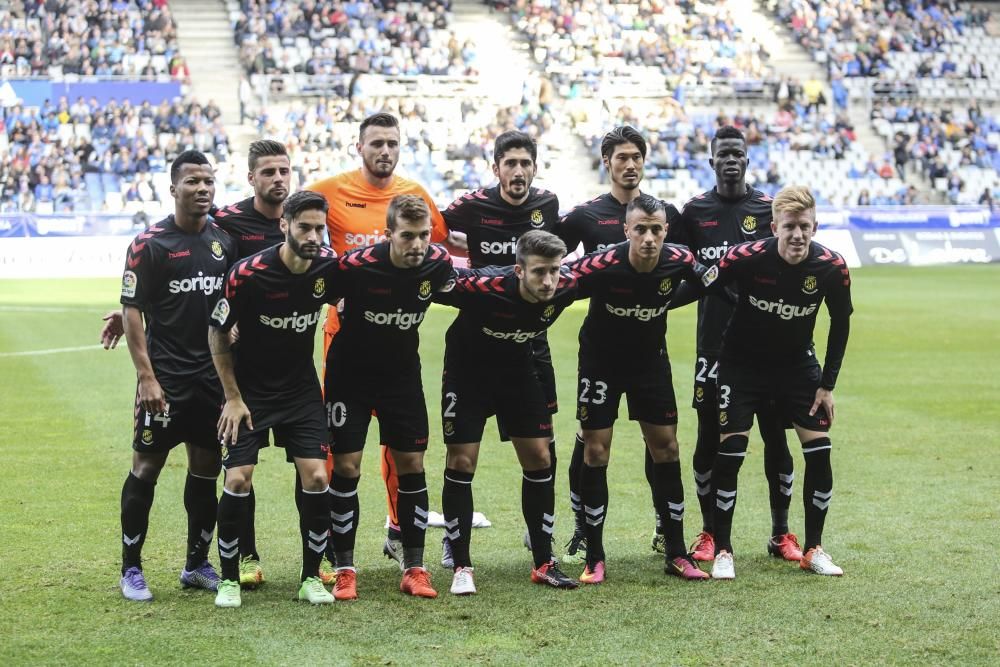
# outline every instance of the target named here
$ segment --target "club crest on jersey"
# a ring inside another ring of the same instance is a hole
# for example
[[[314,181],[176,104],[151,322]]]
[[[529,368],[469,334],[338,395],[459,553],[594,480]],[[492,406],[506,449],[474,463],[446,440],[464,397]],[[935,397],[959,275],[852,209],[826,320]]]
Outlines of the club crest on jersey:
[[[555,312],[555,306],[550,304],[544,310],[541,317],[542,321],[547,322],[552,319]]]
[[[431,295],[432,289],[431,284],[429,280],[425,280],[419,285],[418,292],[418,299],[426,301]]]
[[[217,240],[212,242],[210,248],[212,253],[215,258],[220,259],[223,257],[224,252],[222,244]]]
[[[704,397],[704,392],[703,388],[699,387],[695,391],[695,401],[699,403],[703,401]]]
[[[577,418],[582,421],[588,419],[588,411],[586,406],[579,406]]]
[[[147,428],[148,429],[144,429],[141,435],[141,440],[143,444],[148,446],[153,444],[153,434],[152,430]]]
[[[443,431],[446,436],[450,436],[454,435],[455,431],[454,424],[452,421],[448,420],[443,423]]]
[[[664,296],[670,293],[672,289],[672,282],[671,278],[665,278],[660,282],[658,290],[658,294]]]
[[[539,209],[535,209],[530,213],[530,218],[531,226],[535,228],[540,228],[544,222],[544,218],[542,213]]]
[[[134,298],[136,294],[137,282],[137,275],[131,271],[125,271],[123,275],[121,291],[121,296],[128,298]]]
[[[717,265],[713,265],[702,275],[701,280],[705,286],[710,286],[716,279],[718,275],[719,270]]]
[[[324,296],[326,291],[325,286],[325,279],[321,277],[316,279],[313,290],[313,294],[315,298],[320,298]]]
[[[727,412],[723,410],[719,414],[719,422],[720,426],[726,426],[728,423],[728,416]]]
[[[230,313],[230,305],[227,299],[223,297],[217,303],[210,317],[219,324],[224,325]]]
[[[755,216],[749,215],[744,218],[741,225],[744,232],[748,233],[752,233],[757,230],[758,225],[757,220]]]
[[[811,295],[816,293],[818,288],[817,285],[817,280],[815,276],[811,275],[805,277],[802,288],[802,291],[804,294]]]

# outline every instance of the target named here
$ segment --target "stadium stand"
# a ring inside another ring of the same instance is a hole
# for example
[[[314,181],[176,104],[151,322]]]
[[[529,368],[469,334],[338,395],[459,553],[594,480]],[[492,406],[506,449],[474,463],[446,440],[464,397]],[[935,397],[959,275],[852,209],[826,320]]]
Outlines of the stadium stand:
[[[230,10],[235,40],[240,49],[240,58],[249,75],[298,74],[293,79],[300,87],[308,83],[306,77],[360,72],[393,76],[434,75],[470,75],[475,73],[475,49],[470,41],[460,44],[449,26],[449,3],[432,0],[406,3],[384,2],[354,2],[340,3],[324,0],[301,3],[286,1],[266,3],[245,0]]]
[[[108,76],[170,76],[177,64],[176,26],[165,0],[73,0],[69,2],[35,2],[12,3],[0,9],[0,72],[5,76],[46,76],[57,77],[70,74]],[[13,11],[19,4],[22,11]]]
[[[177,153],[195,147],[213,156],[223,164],[229,156],[228,136],[219,119],[218,109],[210,105],[203,106],[192,100],[163,103],[155,108],[147,102],[135,104],[128,100],[100,105],[96,99],[70,101],[63,96],[58,102],[31,109],[16,105],[4,110],[3,135],[7,143],[0,165],[3,176],[3,193],[0,199],[4,211],[55,212],[93,211],[117,212],[138,210],[143,204],[168,199],[169,183],[168,164]]]
[[[621,106],[613,106],[589,120],[578,120],[576,130],[590,149],[593,166],[604,176],[599,153],[600,139],[608,127],[624,123],[631,124],[644,133],[649,143],[646,171],[650,192],[681,202],[714,185],[714,176],[708,163],[710,139],[719,126],[730,124],[743,130],[748,139],[750,164],[747,180],[763,191],[773,194],[785,184],[800,182],[820,172],[824,179],[815,183],[821,203],[842,203],[855,200],[865,188],[883,203],[901,203],[906,186],[894,171],[886,177],[879,174],[879,164],[857,143],[855,132],[845,114],[812,110],[801,104],[787,104],[776,111],[765,112],[758,109],[725,113],[689,112],[672,100],[630,100]]]
[[[975,203],[998,185],[1000,126],[988,103],[1000,99],[1000,41],[987,30],[988,12],[962,2],[866,2],[773,0],[765,4],[830,74],[829,84],[776,70],[767,46],[743,32],[729,5],[688,0],[645,2],[526,0],[494,4],[509,11],[508,22],[527,43],[537,71],[526,72],[521,104],[495,100],[479,79],[474,45],[457,31],[450,1],[365,2],[224,0],[250,89],[263,98],[247,105],[245,135],[277,137],[288,144],[299,184],[358,165],[354,147],[358,122],[368,113],[385,108],[401,116],[405,136],[399,171],[422,182],[441,205],[463,191],[492,183],[489,152],[494,137],[505,129],[521,128],[540,138],[542,160],[573,154],[563,139],[570,132],[584,141],[593,169],[602,171],[596,144],[609,127],[626,122],[641,128],[651,140],[647,169],[650,191],[680,203],[713,183],[706,148],[716,126],[727,122],[743,128],[750,140],[751,182],[768,192],[819,173],[820,203]],[[7,105],[0,120],[0,205],[6,211],[129,211],[167,197],[165,166],[176,152],[192,146],[213,154],[219,165],[219,197],[245,193],[244,156],[231,156],[230,138],[214,104],[203,106],[189,98],[159,105],[123,100],[101,107],[95,101],[63,99],[37,107]],[[177,28],[165,0],[76,0],[5,5],[0,11],[0,65],[5,77],[38,76],[57,79],[92,73],[188,80],[192,73],[177,47]],[[883,150],[858,137],[859,109],[866,113]],[[987,110],[969,106],[968,97],[985,101]],[[821,91],[833,92],[829,105]]]
[[[169,179],[165,168],[175,154],[190,147],[204,150],[222,164],[229,156],[229,138],[216,105],[179,98],[155,106],[140,99],[111,99],[99,103],[96,97],[54,97],[31,107],[11,98],[4,102],[0,159],[0,206],[4,211],[55,212],[101,211],[108,212],[133,211],[168,198]],[[100,81],[102,77],[124,77],[187,82],[191,72],[177,47],[177,27],[165,0],[75,0],[68,2],[29,2],[5,4],[0,10],[0,72],[4,79],[34,77],[39,81]]]
[[[678,91],[714,80],[727,81],[735,93],[764,95],[765,85],[775,78],[768,62],[770,56],[765,45],[743,34],[725,3],[695,2],[611,2],[604,0],[533,2],[519,0],[510,5],[511,22],[527,39],[537,64],[543,64],[564,96],[607,94],[629,87]]]
[[[282,112],[261,118],[262,135],[276,137],[287,145],[299,183],[308,183],[328,175],[357,168],[359,163],[355,147],[358,125],[364,117],[378,110],[387,110],[400,117],[403,136],[398,172],[420,181],[439,205],[446,205],[463,192],[491,184],[493,177],[489,166],[493,139],[507,129],[520,129],[545,142],[545,131],[553,122],[552,116],[532,107],[500,107],[484,98],[470,96],[459,100],[449,97],[422,97],[419,102],[409,97],[375,97],[351,102],[345,99],[310,101],[297,100],[287,104]]]
[[[845,85],[854,97],[863,97],[870,91],[876,95],[892,95],[934,100],[959,98],[971,95],[983,99],[1000,100],[1000,78],[988,76],[1000,67],[1000,38],[988,34],[985,27],[990,17],[989,10],[965,3],[924,0],[856,3],[851,0],[822,1],[816,0],[770,0],[769,5],[776,16],[789,27],[796,40],[831,71],[843,74]]]
[[[997,176],[1000,171],[1000,118],[982,112],[978,104],[973,103],[967,108],[929,107],[917,102],[902,101],[877,101],[871,111],[873,127],[894,146],[897,164],[902,154],[904,164],[910,164],[932,183],[935,190],[944,194],[950,204],[976,204],[984,191],[996,187]]]

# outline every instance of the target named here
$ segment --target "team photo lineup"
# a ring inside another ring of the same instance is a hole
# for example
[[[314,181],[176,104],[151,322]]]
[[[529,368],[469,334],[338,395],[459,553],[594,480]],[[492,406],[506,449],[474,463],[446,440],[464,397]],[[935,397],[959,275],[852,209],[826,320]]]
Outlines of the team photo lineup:
[[[691,666],[998,665],[1000,637],[1000,0],[12,0],[0,3],[0,568],[0,665],[370,665]]]
[[[388,510],[384,554],[399,563],[403,595],[437,598],[425,560],[425,540],[438,490],[444,531],[441,560],[454,595],[477,594],[472,553],[475,475],[486,423],[495,416],[501,440],[512,443],[520,469],[526,582],[559,589],[614,582],[615,551],[605,552],[604,528],[616,489],[607,482],[611,443],[623,396],[645,444],[645,473],[656,523],[651,548],[663,554],[664,573],[685,582],[736,578],[732,533],[739,473],[755,423],[762,441],[772,527],[766,552],[813,575],[840,576],[844,572],[822,548],[824,524],[833,494],[830,433],[835,417],[834,391],[847,346],[852,307],[849,272],[844,257],[814,241],[817,202],[808,184],[786,186],[771,197],[747,184],[748,143],[741,129],[723,125],[709,140],[716,186],[678,207],[641,191],[648,142],[629,124],[608,129],[599,146],[611,190],[562,213],[557,194],[532,185],[540,163],[535,139],[517,130],[500,133],[491,149],[495,186],[471,190],[440,211],[420,184],[395,173],[403,139],[398,118],[381,111],[362,120],[356,137],[361,166],[292,191],[292,168],[284,144],[260,138],[249,145],[247,172],[254,196],[238,202],[216,202],[214,166],[201,151],[183,150],[169,166],[174,213],[138,233],[128,248],[121,289],[122,311],[109,313],[100,339],[108,349],[124,338],[137,374],[132,463],[121,491],[121,594],[130,601],[153,601],[141,561],[157,479],[172,449],[184,442],[188,456],[183,502],[188,526],[181,586],[213,591],[217,607],[239,607],[266,580],[255,534],[254,472],[260,449],[275,444],[295,467],[294,499],[301,536],[300,600],[321,604],[359,599],[359,576],[354,551],[360,520],[359,482],[366,439],[375,420]],[[553,415],[558,409],[555,374],[546,330],[577,300],[589,300],[579,337],[574,434],[553,432]],[[691,404],[675,394],[666,338],[669,311],[697,303],[697,340]],[[418,330],[432,303],[456,312],[440,346],[445,360],[440,390],[422,385]],[[802,452],[803,539],[790,528],[789,510],[796,486],[787,431],[793,430]],[[697,420],[692,470],[681,470],[678,419]],[[684,529],[686,478],[698,501],[701,530]],[[813,339],[818,314],[827,310],[830,329],[819,360]],[[444,442],[444,479],[426,479],[425,451],[440,457]],[[554,497],[557,473],[568,477],[569,504]],[[314,365],[314,339],[323,319],[322,369]],[[573,526],[565,541],[557,536],[556,515]]]

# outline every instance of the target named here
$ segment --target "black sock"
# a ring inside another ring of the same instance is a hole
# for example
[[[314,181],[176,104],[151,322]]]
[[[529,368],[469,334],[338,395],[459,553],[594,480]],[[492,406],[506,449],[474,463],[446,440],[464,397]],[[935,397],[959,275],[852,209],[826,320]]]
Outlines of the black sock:
[[[554,437],[549,441],[550,467],[550,474],[552,477],[554,482],[556,474],[557,466],[556,441]]]
[[[297,512],[301,515],[303,509],[302,505],[303,499],[303,489],[301,479],[296,469],[295,482],[294,499]]]
[[[662,535],[664,530],[663,523],[663,518],[660,511],[660,503],[657,497],[657,490],[654,478],[655,477],[654,468],[654,462],[647,446],[643,445],[645,454],[644,461],[644,470],[646,479],[650,489],[655,515],[655,534]]]
[[[356,478],[349,478],[343,477],[334,472],[332,476],[330,488],[332,495],[331,521],[332,539],[335,555],[335,564],[338,568],[353,567],[353,552],[355,544],[360,508],[357,490],[360,477]]]
[[[585,516],[585,534],[587,538],[587,564],[592,567],[598,562],[605,560],[605,553],[603,543],[603,532],[607,509],[609,495],[607,479],[607,466],[590,466],[584,463],[581,478],[581,495]]]
[[[530,537],[532,554],[535,569],[552,560],[552,547],[551,542],[554,529],[554,480],[549,467],[538,471],[523,471],[522,488],[522,512]]]
[[[218,547],[220,558],[221,579],[226,580],[239,581],[239,544],[241,529],[246,520],[247,500],[249,493],[240,494],[224,489],[218,504]]]
[[[299,512],[300,531],[302,538],[302,565],[301,580],[311,577],[318,577],[320,563],[327,548],[330,531],[329,496],[327,486],[321,490],[313,492],[303,489],[301,506]]]
[[[779,418],[773,413],[758,414],[758,427],[764,443],[764,468],[769,490],[769,497],[772,519],[772,536],[784,535],[789,532],[788,523],[788,511],[791,503],[794,476],[792,456],[789,451],[785,431]]]
[[[155,482],[147,482],[137,477],[130,471],[123,485],[121,495],[122,557],[122,574],[131,567],[141,567],[141,553],[148,528],[150,510],[153,501],[155,486]]]
[[[832,490],[833,478],[830,454],[832,445],[829,438],[822,437],[803,444],[803,452],[805,460],[805,471],[803,489],[803,498],[805,509],[805,540],[803,553],[821,544],[824,525],[829,504],[832,498]]]
[[[251,486],[248,498],[247,507],[247,519],[246,523],[242,528],[240,536],[240,542],[241,558],[248,557],[254,560],[261,560],[256,547],[255,518],[256,500],[254,488]]]
[[[423,567],[423,555],[428,514],[428,496],[425,473],[398,474],[398,492],[397,511],[404,554],[404,568]]]
[[[660,500],[660,514],[663,518],[667,558],[673,558],[686,555],[687,551],[683,533],[684,493],[679,460],[674,462],[654,463],[654,481],[658,488],[657,496]]]
[[[217,513],[216,477],[208,478],[196,476],[188,472],[184,490],[184,504],[188,521],[186,570],[191,571],[202,565],[207,559],[214,531]]]
[[[578,433],[575,437],[575,442],[568,471],[569,477],[569,491],[571,508],[574,514],[575,524],[575,533],[584,532],[586,523],[583,514],[581,498],[581,478],[584,461],[584,442],[582,436]]]
[[[716,554],[723,550],[733,553],[731,541],[731,529],[736,503],[738,473],[746,454],[748,443],[748,437],[740,435],[730,435],[720,444],[712,472],[715,491],[715,503],[713,520],[715,547]]]
[[[333,538],[334,532],[332,529],[334,497],[332,487],[328,489],[327,498],[327,505],[331,522],[331,536],[327,544],[326,556],[329,562],[335,565],[336,561],[336,557],[334,551],[334,543]],[[300,478],[296,476],[296,506],[301,512],[301,501],[302,491]]]
[[[702,408],[697,411],[698,423],[698,432],[695,451],[693,458],[693,465],[696,488],[702,519],[702,531],[712,535],[713,531],[712,525],[715,503],[714,488],[712,482],[712,472],[719,443],[718,413],[714,408]]]
[[[470,551],[470,542],[474,505],[472,487],[473,473],[467,473],[447,468],[444,473],[444,483],[442,493],[442,509],[445,520],[445,535],[451,545],[455,568],[471,566]]]
[[[294,501],[297,513],[301,518],[303,511],[303,500],[304,494],[300,476],[297,469],[295,469]],[[324,554],[332,565],[336,563],[332,537],[326,540],[326,550]],[[329,520],[332,522],[332,506],[333,500],[332,489],[328,487],[326,497],[326,503]]]

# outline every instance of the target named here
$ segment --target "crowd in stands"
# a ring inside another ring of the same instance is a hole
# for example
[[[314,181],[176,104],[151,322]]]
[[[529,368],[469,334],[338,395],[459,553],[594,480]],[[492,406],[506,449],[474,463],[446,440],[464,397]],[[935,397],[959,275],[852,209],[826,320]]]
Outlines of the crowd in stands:
[[[709,78],[755,79],[770,78],[769,53],[765,45],[743,34],[726,4],[686,0],[666,0],[650,2],[615,2],[600,0],[534,2],[530,0],[518,0],[510,4],[511,21],[528,41],[536,61],[556,76],[556,82],[564,94],[573,95],[581,87],[595,90],[612,79],[641,75],[640,67],[656,73],[670,81],[671,89],[678,83],[697,83]]]
[[[730,124],[742,129],[747,138],[750,163],[747,180],[760,190],[772,194],[785,185],[806,181],[814,183],[819,202],[826,204],[870,204],[885,205],[927,203],[927,197],[905,182],[887,155],[880,159],[865,152],[856,138],[856,133],[845,114],[804,105],[785,104],[773,112],[736,111],[730,114],[689,114],[673,100],[657,100],[645,104],[632,101],[608,108],[600,117],[576,126],[591,149],[593,167],[605,178],[599,154],[600,139],[607,126],[628,123],[643,131],[649,144],[646,162],[646,173],[651,191],[679,202],[713,186],[715,177],[709,165],[710,140],[719,126]]]
[[[310,75],[327,75],[356,72],[390,75],[469,75],[475,73],[475,48],[471,41],[460,43],[453,32],[448,30],[450,1],[434,0],[408,3],[404,12],[396,2],[334,2],[330,0],[307,0],[303,2],[242,0],[241,9],[234,22],[234,38],[240,50],[240,58],[248,74],[274,74],[298,72]]]
[[[546,131],[553,123],[552,117],[535,105],[516,107],[499,107],[484,99],[425,98],[420,100],[393,98],[371,98],[352,102],[345,99],[310,102],[292,102],[283,112],[260,118],[260,135],[274,137],[288,145],[293,169],[300,184],[305,184],[339,172],[358,168],[359,162],[355,147],[358,126],[363,117],[384,109],[400,117],[402,138],[398,172],[421,182],[439,205],[445,206],[459,194],[492,184],[491,151],[495,137],[509,129],[519,129],[532,135],[544,145]]]
[[[989,17],[989,11],[952,0],[870,0],[863,2],[852,0],[771,0],[770,4],[775,13],[789,28],[798,42],[819,60],[828,62],[831,70],[836,70],[849,77],[877,77],[892,69],[890,54],[911,52],[929,54],[942,51],[946,45],[955,42],[970,28],[983,26]],[[930,75],[933,70],[927,69],[924,75]],[[921,62],[930,62],[926,57]]]
[[[298,185],[357,166],[357,124],[367,115],[383,108],[400,116],[404,136],[399,172],[423,182],[442,206],[462,192],[493,183],[490,151],[495,137],[506,129],[521,128],[539,139],[542,159],[557,152],[558,123],[569,122],[590,149],[594,168],[603,172],[597,144],[608,127],[628,123],[648,136],[647,176],[652,190],[680,203],[715,182],[708,162],[709,140],[718,126],[732,123],[747,134],[751,164],[747,180],[768,193],[815,176],[821,204],[925,204],[934,194],[905,184],[906,175],[918,172],[950,203],[992,202],[1000,166],[1000,119],[983,113],[974,101],[963,108],[899,98],[877,100],[870,121],[888,145],[884,155],[870,155],[860,146],[846,112],[849,99],[843,83],[850,77],[879,74],[898,52],[921,57],[913,76],[981,79],[992,74],[971,51],[964,59],[953,58],[953,46],[988,20],[988,13],[946,0],[865,1],[772,0],[771,5],[804,46],[831,59],[830,101],[821,81],[774,77],[774,107],[712,113],[690,112],[678,95],[621,100],[580,97],[590,113],[557,114],[559,91],[573,101],[580,85],[597,91],[616,71],[647,69],[670,85],[718,77],[771,77],[766,47],[742,34],[727,5],[690,0],[650,0],[616,3],[600,0],[516,0],[506,4],[512,21],[547,65],[545,75],[527,75],[521,105],[503,106],[482,96],[404,95],[367,80],[382,74],[474,74],[476,55],[471,43],[460,44],[450,29],[449,1],[400,2],[244,0],[234,18],[234,35],[248,73],[295,73],[340,77],[344,95],[272,104],[256,116],[258,133],[287,143]],[[243,159],[230,160],[228,140],[217,105],[189,100],[158,104],[61,98],[34,109],[15,104],[0,111],[0,210],[46,212],[128,210],[169,200],[166,167],[177,152],[192,147],[213,154],[219,166],[218,197],[231,198],[246,191]],[[61,2],[35,1],[0,10],[0,64],[7,75],[112,74],[189,74],[176,48],[176,28],[165,0],[81,0]]]
[[[77,0],[69,2],[31,0],[21,3],[4,3],[0,11],[0,66],[5,74],[15,76],[109,75],[144,76],[175,75],[182,80],[186,66],[177,49],[176,25],[165,0]]]
[[[871,112],[872,125],[891,144],[895,168],[902,174],[909,168],[918,171],[946,196],[949,203],[977,203],[983,189],[995,184],[1000,168],[1000,118],[983,113],[976,101],[970,102],[968,108],[930,108],[918,102],[902,101],[876,101]]]
[[[87,101],[81,97],[72,103],[66,98],[31,109],[17,105],[4,109],[0,121],[0,142],[6,146],[0,153],[0,173],[4,175],[0,207],[4,212],[18,211],[33,212],[118,211],[169,199],[167,167],[176,154],[190,148],[201,150],[223,163],[229,156],[228,138],[221,121],[219,108],[210,102],[203,106],[194,101],[177,101],[154,106],[147,102],[135,104],[128,100],[111,100],[102,105],[94,97]]]

